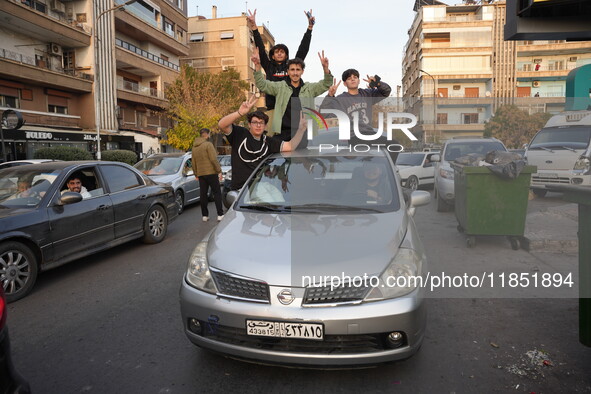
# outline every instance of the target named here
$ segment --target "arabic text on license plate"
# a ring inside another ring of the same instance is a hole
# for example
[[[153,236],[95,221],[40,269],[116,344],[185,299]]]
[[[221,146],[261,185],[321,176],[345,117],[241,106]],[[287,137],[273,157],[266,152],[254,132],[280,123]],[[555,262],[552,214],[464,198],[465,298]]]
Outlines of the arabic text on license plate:
[[[293,338],[319,340],[323,340],[323,325],[316,323],[281,322],[254,320],[246,320],[247,335],[272,337]]]

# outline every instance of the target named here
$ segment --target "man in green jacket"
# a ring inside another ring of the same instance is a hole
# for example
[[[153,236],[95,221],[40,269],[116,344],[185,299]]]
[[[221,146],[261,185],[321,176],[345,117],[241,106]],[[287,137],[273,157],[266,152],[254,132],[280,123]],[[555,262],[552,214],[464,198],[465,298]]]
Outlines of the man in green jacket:
[[[219,175],[221,172],[221,167],[217,157],[216,151],[212,143],[208,141],[210,130],[204,127],[200,132],[200,137],[195,138],[192,149],[192,167],[195,175],[199,182],[200,188],[200,204],[203,218],[201,219],[205,222],[209,221],[208,202],[208,188],[211,186],[217,211],[217,217],[218,223],[223,217],[223,213],[221,191],[219,180]]]
[[[321,81],[314,83],[305,83],[301,78],[305,68],[305,63],[300,59],[295,58],[288,61],[288,69],[289,81],[280,81],[274,82],[266,80],[261,71],[261,65],[258,51],[255,51],[251,59],[255,65],[255,71],[254,75],[257,88],[262,92],[276,96],[275,111],[271,126],[271,132],[278,135],[284,141],[290,141],[298,128],[300,117],[299,115],[303,108],[314,108],[314,98],[327,91],[333,83],[333,77],[329,69],[329,60],[324,55],[324,50],[319,56],[324,73],[324,77]],[[305,148],[307,140],[299,144],[299,148]]]

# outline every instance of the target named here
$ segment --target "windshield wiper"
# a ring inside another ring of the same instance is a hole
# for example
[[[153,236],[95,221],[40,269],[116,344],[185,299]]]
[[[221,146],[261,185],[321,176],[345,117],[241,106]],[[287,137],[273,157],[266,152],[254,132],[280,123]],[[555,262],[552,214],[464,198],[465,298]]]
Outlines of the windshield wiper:
[[[555,152],[551,149],[541,146],[532,146],[534,147],[530,147],[530,149],[540,149],[553,153]]]
[[[284,212],[290,209],[288,207],[280,205],[266,203],[264,204],[258,204],[240,205],[239,208],[243,209],[260,211],[269,212]]]
[[[562,148],[576,153],[576,150],[572,148],[565,146],[559,146]]]
[[[383,213],[383,211],[374,208],[366,207],[343,205],[339,204],[319,203],[314,203],[310,204],[295,205],[286,207],[293,211],[308,212],[315,212],[313,213],[322,212],[327,210],[340,211],[363,211],[379,213]]]

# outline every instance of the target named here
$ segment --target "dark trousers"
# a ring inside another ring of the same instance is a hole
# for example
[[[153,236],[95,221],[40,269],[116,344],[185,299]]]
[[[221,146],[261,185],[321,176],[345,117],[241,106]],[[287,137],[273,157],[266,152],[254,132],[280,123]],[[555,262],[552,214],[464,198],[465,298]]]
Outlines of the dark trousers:
[[[208,207],[208,190],[211,186],[213,194],[217,212],[218,217],[223,215],[222,201],[221,190],[219,181],[218,174],[212,174],[210,175],[203,175],[198,177],[199,181],[200,189],[200,202],[202,214],[205,218],[209,216]]]

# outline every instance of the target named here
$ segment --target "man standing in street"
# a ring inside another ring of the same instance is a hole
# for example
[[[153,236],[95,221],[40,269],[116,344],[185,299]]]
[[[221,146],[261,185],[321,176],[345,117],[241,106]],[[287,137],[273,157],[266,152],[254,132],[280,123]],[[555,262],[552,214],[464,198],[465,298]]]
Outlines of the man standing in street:
[[[219,180],[219,175],[221,172],[221,167],[217,158],[216,151],[212,143],[208,141],[210,130],[204,127],[200,132],[200,136],[195,139],[192,149],[192,167],[195,175],[199,181],[200,189],[200,204],[204,223],[209,220],[208,203],[208,190],[211,186],[217,211],[217,217],[218,223],[223,218],[223,214],[221,194],[221,190]]]

